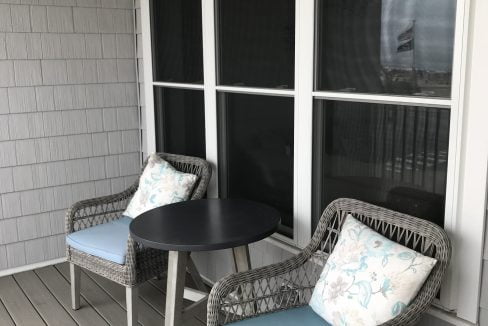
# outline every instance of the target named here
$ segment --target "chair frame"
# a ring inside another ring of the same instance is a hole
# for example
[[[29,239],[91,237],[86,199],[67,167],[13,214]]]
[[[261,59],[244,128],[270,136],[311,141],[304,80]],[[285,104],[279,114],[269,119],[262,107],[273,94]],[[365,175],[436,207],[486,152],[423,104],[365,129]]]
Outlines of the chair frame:
[[[127,245],[126,261],[124,265],[119,264],[85,253],[67,245],[67,260],[70,264],[72,308],[76,310],[80,307],[80,283],[81,267],[126,287],[126,293],[128,325],[137,325],[137,305],[134,301],[137,297],[137,286],[145,281],[163,274],[167,268],[167,252],[145,247],[135,242],[129,234]],[[130,200],[138,188],[139,177],[136,182],[126,190],[116,194],[80,201],[72,205],[66,213],[66,235],[84,229],[119,219],[126,208]],[[179,171],[195,174],[198,178],[189,200],[201,199],[205,195],[212,172],[210,164],[204,159],[180,155],[164,153],[157,153],[157,155],[167,161]],[[147,159],[142,166],[141,175],[147,163]]]
[[[302,306],[308,304],[315,285],[320,275],[322,268],[337,242],[341,229],[347,215],[350,214],[365,224],[392,240],[436,259],[436,264],[417,295],[402,313],[381,325],[389,326],[396,325],[407,326],[416,324],[435,298],[439,290],[451,256],[451,244],[446,232],[442,228],[431,222],[357,200],[344,198],[331,202],[324,211],[309,245],[295,256],[283,262],[228,276],[216,283],[210,293],[207,312],[207,326],[222,325],[240,320],[254,317],[259,315]]]

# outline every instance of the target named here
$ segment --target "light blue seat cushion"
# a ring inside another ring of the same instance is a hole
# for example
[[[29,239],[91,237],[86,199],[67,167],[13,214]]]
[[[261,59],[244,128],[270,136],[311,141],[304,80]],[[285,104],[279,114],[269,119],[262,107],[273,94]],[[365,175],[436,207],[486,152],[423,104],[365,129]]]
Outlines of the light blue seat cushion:
[[[308,326],[332,326],[314,312],[310,306],[306,305],[301,307],[290,309],[268,314],[265,314],[258,317],[244,320],[229,324],[229,325],[240,326],[295,326],[299,325]]]
[[[68,235],[66,240],[67,244],[76,249],[91,255],[95,256],[120,264],[125,264],[126,256],[126,250],[129,232],[129,225],[132,219],[128,217],[122,216],[120,219],[110,222],[95,226],[75,232]]]

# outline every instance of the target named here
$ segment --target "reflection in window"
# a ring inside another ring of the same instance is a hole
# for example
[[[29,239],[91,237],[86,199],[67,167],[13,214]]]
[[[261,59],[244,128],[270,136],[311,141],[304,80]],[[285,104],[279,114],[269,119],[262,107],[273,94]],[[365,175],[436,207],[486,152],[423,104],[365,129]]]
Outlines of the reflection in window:
[[[293,238],[293,174],[294,102],[293,98],[256,95],[220,93],[218,99],[219,129],[219,169],[220,195],[224,198],[243,198],[265,203],[278,209],[282,215],[281,225],[279,232]]]
[[[316,85],[317,90],[329,90],[349,92],[382,93],[450,98],[456,4],[456,0],[371,0],[367,1],[347,0],[318,0],[318,38],[317,57],[318,71]]]
[[[295,0],[219,0],[217,4],[219,75],[219,85],[226,85],[291,89],[294,88],[295,14]]]
[[[157,151],[193,156],[204,158],[206,157],[205,137],[204,93],[200,90],[192,90],[158,87],[154,88],[155,99],[156,141]]]
[[[444,213],[449,136],[449,110],[434,108],[315,100],[314,107],[314,174],[313,226],[314,230],[322,211],[332,200],[342,197],[355,198],[429,220],[442,226],[444,221]]]
[[[153,60],[154,80],[161,82],[192,83],[203,84],[203,57],[201,0],[153,0],[151,3],[151,17],[152,31],[151,35],[153,44]]]

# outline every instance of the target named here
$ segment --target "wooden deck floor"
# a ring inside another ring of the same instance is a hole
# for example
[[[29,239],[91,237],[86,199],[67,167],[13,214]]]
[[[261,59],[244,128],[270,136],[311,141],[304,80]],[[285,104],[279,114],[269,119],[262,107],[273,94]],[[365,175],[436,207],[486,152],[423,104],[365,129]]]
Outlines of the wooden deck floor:
[[[57,326],[83,325],[90,326],[99,326],[110,325],[119,326],[126,325],[125,296],[125,289],[119,285],[101,277],[86,271],[82,272],[81,291],[81,308],[76,311],[71,310],[69,279],[69,267],[66,263],[0,278],[0,326],[36,326],[40,325]],[[153,280],[141,285],[139,291],[139,324],[143,326],[164,325],[164,301],[165,285],[163,281]],[[198,326],[205,325],[205,312],[201,311],[189,319],[185,326]]]

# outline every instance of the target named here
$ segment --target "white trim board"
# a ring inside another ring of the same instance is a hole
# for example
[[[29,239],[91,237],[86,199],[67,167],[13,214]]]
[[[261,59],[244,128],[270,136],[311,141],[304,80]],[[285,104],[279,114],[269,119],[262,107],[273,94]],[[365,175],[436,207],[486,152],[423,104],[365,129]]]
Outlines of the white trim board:
[[[32,264],[22,266],[8,269],[0,271],[0,277],[8,276],[19,273],[41,268],[48,266],[59,264],[67,261],[67,257],[61,257],[63,258],[59,258]]]

